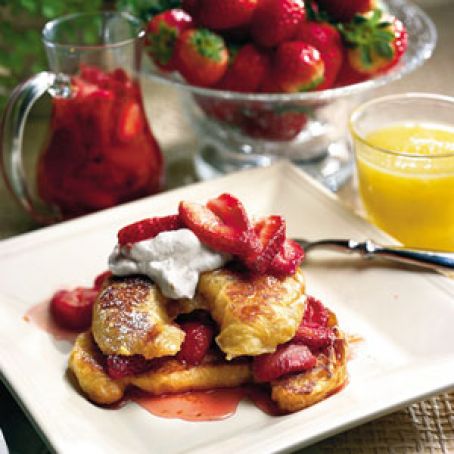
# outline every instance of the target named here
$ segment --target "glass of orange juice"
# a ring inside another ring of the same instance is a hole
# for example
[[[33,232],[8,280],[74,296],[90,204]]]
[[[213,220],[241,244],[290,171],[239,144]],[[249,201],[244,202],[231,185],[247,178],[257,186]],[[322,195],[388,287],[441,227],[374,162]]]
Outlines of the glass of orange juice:
[[[350,128],[354,143],[360,195],[369,220],[407,246],[449,251],[454,251],[454,98],[434,94],[416,93],[409,93],[375,99],[360,106],[351,116]]]

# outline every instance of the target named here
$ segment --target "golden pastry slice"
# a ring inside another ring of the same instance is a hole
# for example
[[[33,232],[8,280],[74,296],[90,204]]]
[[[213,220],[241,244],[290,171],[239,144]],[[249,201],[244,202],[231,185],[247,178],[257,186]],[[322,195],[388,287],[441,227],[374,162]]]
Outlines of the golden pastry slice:
[[[79,335],[72,350],[69,361],[69,368],[74,374],[84,394],[93,402],[104,405],[114,403],[122,398],[127,387],[133,385],[141,389],[156,395],[184,392],[191,390],[199,390],[239,386],[251,381],[251,369],[249,361],[239,360],[227,363],[220,356],[213,353],[207,354],[202,363],[196,366],[186,365],[174,358],[163,358],[157,361],[156,366],[144,373],[125,377],[121,379],[113,379],[108,376],[103,367],[104,358],[96,346],[90,331]]]
[[[92,330],[96,343],[104,354],[131,355],[139,354],[148,359],[165,356],[173,356],[180,350],[184,337],[184,332],[173,322],[167,311],[168,299],[163,296],[158,287],[145,277],[133,277],[115,278],[108,281],[95,302],[93,310]]]
[[[332,328],[335,334],[335,339],[332,345],[328,347],[317,355],[316,367],[306,372],[293,375],[288,375],[276,380],[271,383],[271,397],[278,405],[281,410],[287,412],[295,412],[314,404],[333,394],[341,389],[347,383],[347,342],[344,335],[337,327],[337,319],[334,313],[329,311],[330,315],[329,319],[328,326]]]
[[[220,332],[216,339],[217,344],[226,355],[227,360],[240,356],[253,356],[274,351],[277,346],[288,341],[293,338],[302,318],[305,305],[305,283],[302,271],[298,269],[294,275],[280,278],[269,275],[260,275],[254,276],[225,268],[202,274],[199,281],[197,292],[206,302],[212,317],[218,324]]]

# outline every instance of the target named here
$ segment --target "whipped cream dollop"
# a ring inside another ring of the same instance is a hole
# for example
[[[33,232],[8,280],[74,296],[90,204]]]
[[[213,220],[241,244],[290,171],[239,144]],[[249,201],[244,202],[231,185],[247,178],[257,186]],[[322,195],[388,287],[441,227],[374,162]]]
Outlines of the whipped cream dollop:
[[[213,270],[221,267],[231,259],[230,255],[216,252],[202,244],[195,234],[190,229],[181,229],[177,230],[161,232],[154,238],[135,243],[130,246],[122,246],[116,245],[109,258],[109,269],[115,276],[124,276],[136,274],[142,274],[147,276],[155,282],[165,296],[173,299],[193,297],[198,283],[200,273]]]

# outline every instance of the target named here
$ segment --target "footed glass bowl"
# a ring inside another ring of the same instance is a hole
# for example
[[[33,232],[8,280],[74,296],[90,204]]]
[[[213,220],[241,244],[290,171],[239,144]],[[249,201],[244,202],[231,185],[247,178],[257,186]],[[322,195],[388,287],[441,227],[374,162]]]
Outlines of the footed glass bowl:
[[[417,6],[407,0],[388,0],[385,7],[402,21],[408,29],[409,41],[408,49],[401,62],[387,73],[373,79],[347,86],[321,91],[288,94],[242,93],[197,87],[184,82],[178,74],[165,74],[153,67],[145,71],[145,75],[156,81],[174,86],[182,92],[185,111],[197,133],[200,145],[195,161],[198,176],[204,179],[244,168],[269,165],[279,159],[290,159],[332,190],[337,190],[349,177],[353,169],[353,161],[346,127],[351,110],[358,101],[358,97],[401,77],[417,68],[432,55],[437,39],[435,26],[427,15]]]

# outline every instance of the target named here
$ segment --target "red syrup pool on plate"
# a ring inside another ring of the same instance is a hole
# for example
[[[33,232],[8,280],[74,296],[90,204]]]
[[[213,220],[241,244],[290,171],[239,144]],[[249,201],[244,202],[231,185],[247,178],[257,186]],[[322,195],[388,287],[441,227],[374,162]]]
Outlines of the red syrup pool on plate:
[[[61,327],[55,322],[50,312],[50,307],[49,300],[34,306],[27,310],[27,311],[23,318],[26,322],[31,322],[54,337],[57,340],[62,340],[74,343],[75,339],[79,333],[74,331],[68,330]]]
[[[212,421],[225,419],[235,414],[239,404],[244,399],[250,399],[259,408],[266,413],[272,416],[276,416],[280,414],[276,406],[271,400],[269,394],[269,390],[259,387],[251,386],[227,389],[227,388],[204,391],[195,391],[179,394],[159,396],[154,396],[138,390],[131,391],[129,399],[156,416],[172,419],[180,419],[188,421]]]

